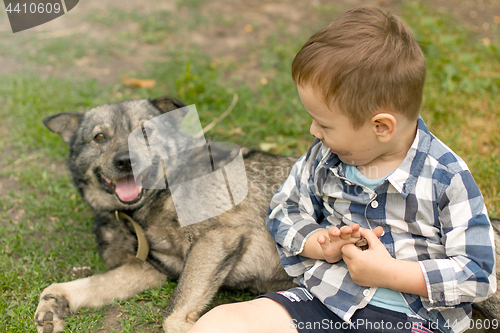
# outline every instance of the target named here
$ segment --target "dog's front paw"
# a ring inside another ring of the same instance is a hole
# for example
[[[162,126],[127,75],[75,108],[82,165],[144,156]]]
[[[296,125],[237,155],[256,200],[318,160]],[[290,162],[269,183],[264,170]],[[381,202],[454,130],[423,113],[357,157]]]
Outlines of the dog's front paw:
[[[64,328],[64,322],[63,318],[69,314],[69,304],[66,298],[50,294],[43,295],[36,310],[35,317],[35,324],[39,333],[53,333],[62,332]]]
[[[163,322],[163,329],[165,333],[184,333],[188,331],[193,325],[194,321],[189,320],[189,315],[186,321],[181,319],[183,318],[179,318],[175,316],[170,316],[166,318],[165,318]]]

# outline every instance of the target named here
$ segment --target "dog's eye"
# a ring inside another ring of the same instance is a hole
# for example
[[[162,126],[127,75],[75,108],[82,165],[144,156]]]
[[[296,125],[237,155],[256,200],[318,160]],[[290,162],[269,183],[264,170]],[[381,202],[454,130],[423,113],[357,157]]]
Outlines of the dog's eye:
[[[105,140],[106,140],[106,135],[102,133],[97,134],[94,138],[95,141],[97,142],[101,142]]]

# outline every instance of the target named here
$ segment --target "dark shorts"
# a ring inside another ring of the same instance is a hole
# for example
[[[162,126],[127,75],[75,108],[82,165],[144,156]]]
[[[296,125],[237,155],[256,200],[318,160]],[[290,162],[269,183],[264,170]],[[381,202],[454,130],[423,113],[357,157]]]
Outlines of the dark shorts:
[[[402,313],[370,305],[356,311],[351,319],[351,323],[346,322],[331,311],[317,298],[311,295],[305,288],[297,287],[285,292],[271,293],[266,294],[258,297],[266,297],[274,300],[283,305],[289,313],[292,318],[290,325],[291,328],[295,328],[300,333],[317,333],[330,332],[357,333],[361,332],[365,333],[376,332],[399,333],[436,333],[440,331],[434,331],[429,328],[429,323],[425,320]]]

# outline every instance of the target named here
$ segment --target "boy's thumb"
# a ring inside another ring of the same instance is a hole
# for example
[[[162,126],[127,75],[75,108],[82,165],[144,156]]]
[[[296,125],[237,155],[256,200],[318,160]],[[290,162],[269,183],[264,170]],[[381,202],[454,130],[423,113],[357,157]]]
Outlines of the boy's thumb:
[[[377,237],[378,238],[380,238],[383,234],[384,232],[383,227],[379,226],[377,227],[376,228],[372,230]]]
[[[361,236],[367,239],[367,240],[369,244],[374,241],[378,241],[378,239],[383,233],[383,228],[380,226],[379,226],[372,230],[368,229],[362,229],[361,232]]]

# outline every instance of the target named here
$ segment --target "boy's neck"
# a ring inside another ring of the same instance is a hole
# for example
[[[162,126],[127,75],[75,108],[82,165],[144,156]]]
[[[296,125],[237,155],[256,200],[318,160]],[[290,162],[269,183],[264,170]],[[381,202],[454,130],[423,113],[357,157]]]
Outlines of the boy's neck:
[[[400,166],[412,145],[416,135],[417,129],[416,122],[414,127],[409,127],[393,138],[392,143],[389,145],[387,150],[377,158],[366,164],[361,166],[357,166],[357,168],[363,176],[369,179],[378,179],[384,177],[392,172]]]

